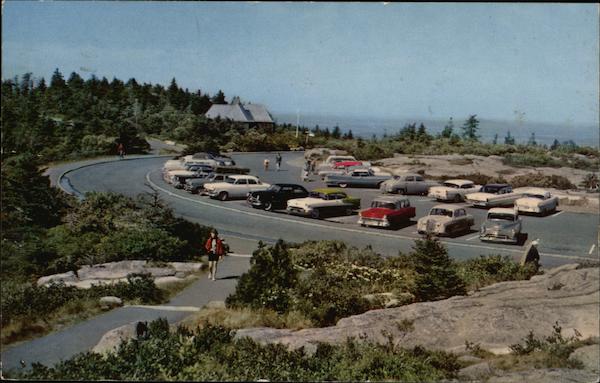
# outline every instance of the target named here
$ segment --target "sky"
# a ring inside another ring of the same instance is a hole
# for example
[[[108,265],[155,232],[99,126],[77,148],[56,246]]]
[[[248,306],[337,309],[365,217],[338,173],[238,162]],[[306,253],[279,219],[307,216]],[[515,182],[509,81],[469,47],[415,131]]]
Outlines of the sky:
[[[578,124],[599,124],[599,9],[597,4],[510,4],[322,3],[126,2],[27,2],[5,1],[2,10],[2,79],[29,72],[48,80],[56,67],[67,77],[74,70],[87,79],[92,73],[99,77],[130,79],[167,85],[174,76],[180,86],[213,94],[221,88],[228,98],[237,95],[246,101],[265,104],[272,112],[392,118],[415,117],[447,119],[477,114],[480,118]]]

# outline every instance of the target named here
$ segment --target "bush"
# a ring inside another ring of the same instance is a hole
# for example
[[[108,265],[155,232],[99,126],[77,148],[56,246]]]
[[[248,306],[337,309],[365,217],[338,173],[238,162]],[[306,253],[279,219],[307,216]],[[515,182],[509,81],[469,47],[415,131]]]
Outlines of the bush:
[[[555,188],[561,190],[571,189],[575,189],[577,187],[569,181],[569,179],[563,176],[555,175],[544,175],[540,173],[534,173],[536,174],[531,174],[516,176],[511,179],[511,185],[516,188],[517,187],[523,187],[530,186],[534,187],[551,188]]]
[[[483,256],[458,263],[457,273],[466,284],[469,290],[480,288],[484,286],[499,282],[514,280],[527,280],[537,273],[535,266],[530,264],[523,266],[515,262],[509,256],[494,255],[492,256]]]
[[[509,154],[504,157],[502,161],[505,165],[517,167],[560,167],[564,166],[564,162],[544,154],[539,154],[521,153],[519,154]]]
[[[61,362],[50,368],[36,363],[31,371],[20,373],[17,377],[25,379],[66,380],[152,380],[219,381],[255,381],[262,378],[271,381],[323,381],[327,380],[346,381],[436,381],[454,378],[459,368],[457,357],[453,354],[437,351],[429,351],[422,348],[404,349],[394,346],[393,339],[383,345],[349,339],[341,345],[317,344],[316,351],[309,355],[303,349],[291,350],[280,344],[270,344],[262,345],[248,338],[234,340],[234,333],[223,327],[211,326],[192,332],[181,327],[174,331],[168,331],[166,320],[156,324],[151,322],[148,340],[141,341],[133,339],[122,343],[118,350],[104,355],[87,352]]]
[[[508,183],[503,177],[490,176],[476,172],[478,173],[462,174],[455,176],[450,176],[444,175],[438,178],[443,181],[449,179],[464,179],[469,180],[479,185],[484,185],[492,183]]]
[[[293,264],[290,253],[285,244],[280,240],[272,247],[268,248],[261,242],[251,258],[251,268],[240,277],[234,293],[226,298],[227,306],[235,307],[248,306],[254,308],[269,308],[281,313],[285,312],[290,308],[292,289],[296,287],[298,279],[298,271]]]

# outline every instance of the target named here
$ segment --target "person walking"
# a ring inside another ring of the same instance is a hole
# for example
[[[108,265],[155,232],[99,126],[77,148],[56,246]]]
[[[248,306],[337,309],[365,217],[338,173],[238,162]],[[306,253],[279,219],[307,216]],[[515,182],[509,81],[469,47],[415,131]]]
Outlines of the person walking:
[[[214,281],[216,280],[217,265],[218,261],[222,260],[224,253],[223,242],[218,236],[218,232],[214,229],[210,231],[210,236],[205,244],[205,248],[209,255],[209,273],[208,278]]]
[[[123,144],[121,143],[119,143],[117,147],[117,151],[120,159],[123,159],[125,154],[125,149]]]
[[[314,159],[310,161],[310,172],[313,174],[317,174],[315,173],[316,163],[316,159]]]
[[[267,171],[268,171],[269,165],[269,161],[270,163],[269,159],[265,158],[263,162],[264,166],[264,170]]]
[[[302,181],[305,182],[309,181],[309,175],[310,167],[310,163],[307,161],[304,165],[302,171]]]
[[[279,152],[278,154],[277,152],[276,157],[276,163],[277,171],[280,171],[281,167],[282,157]]]

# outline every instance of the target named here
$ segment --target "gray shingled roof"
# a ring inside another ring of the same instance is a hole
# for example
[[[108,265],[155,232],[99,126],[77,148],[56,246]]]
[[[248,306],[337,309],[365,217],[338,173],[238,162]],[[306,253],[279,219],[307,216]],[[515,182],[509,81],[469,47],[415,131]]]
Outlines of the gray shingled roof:
[[[230,119],[237,122],[249,122],[270,123],[274,123],[269,113],[263,105],[255,104],[249,104],[245,105],[237,104],[229,105],[215,104],[206,112],[205,116],[210,119],[214,119],[218,117],[222,119]]]

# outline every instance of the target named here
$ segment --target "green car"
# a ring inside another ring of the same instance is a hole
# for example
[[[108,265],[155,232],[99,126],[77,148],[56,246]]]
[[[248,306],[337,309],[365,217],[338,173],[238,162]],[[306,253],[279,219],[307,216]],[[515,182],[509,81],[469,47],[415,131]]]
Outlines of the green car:
[[[318,219],[327,216],[352,215],[356,210],[360,209],[360,198],[349,197],[345,192],[340,189],[332,188],[321,188],[311,191],[308,197],[288,200],[286,209],[289,214],[293,214],[312,217]]]

